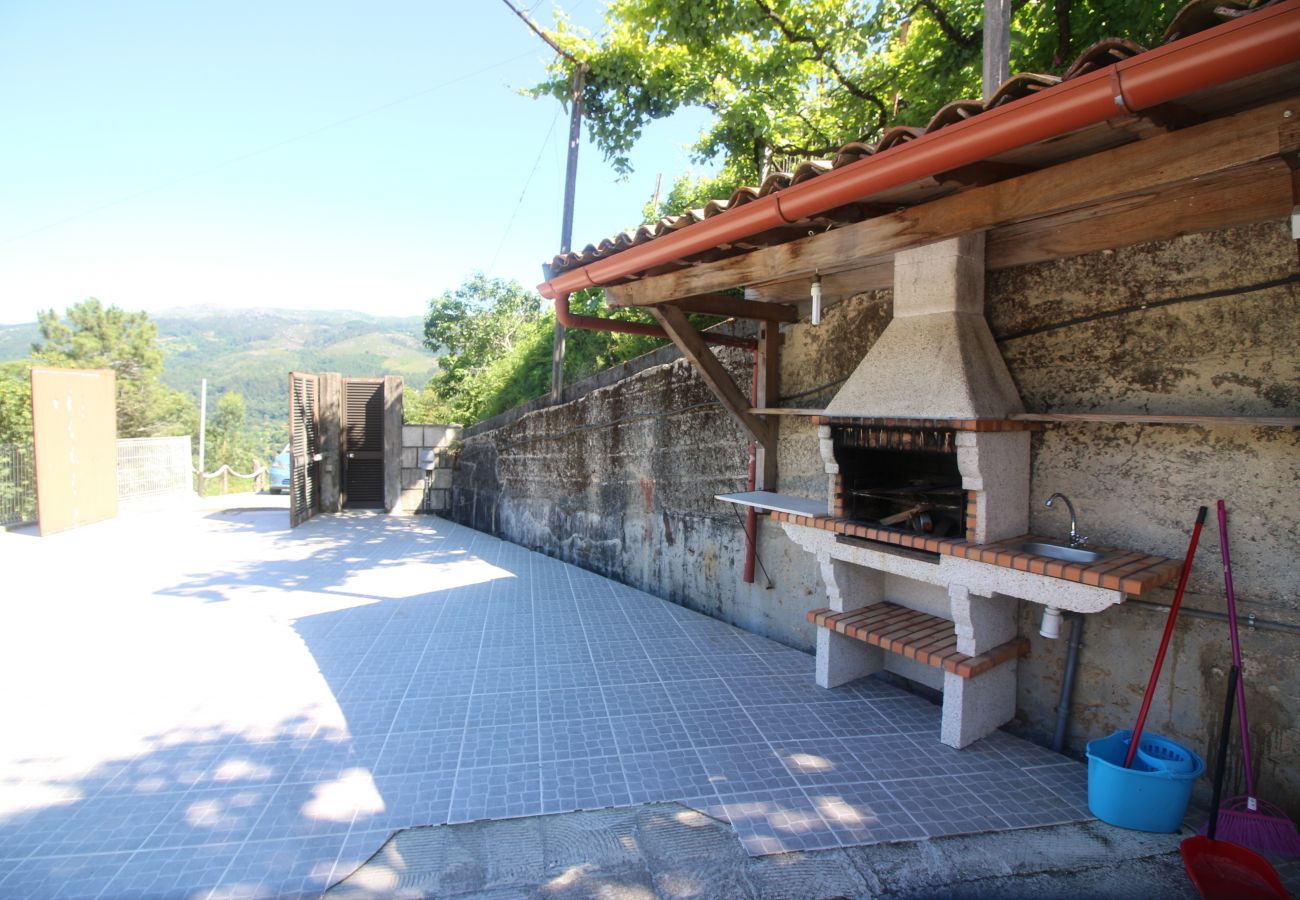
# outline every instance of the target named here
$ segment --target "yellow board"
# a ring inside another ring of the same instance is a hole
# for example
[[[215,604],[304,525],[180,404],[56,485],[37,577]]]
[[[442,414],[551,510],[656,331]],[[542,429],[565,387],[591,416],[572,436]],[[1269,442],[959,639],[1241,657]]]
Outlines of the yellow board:
[[[42,536],[110,518],[117,514],[115,373],[111,370],[32,368],[31,375],[35,467],[39,524]]]

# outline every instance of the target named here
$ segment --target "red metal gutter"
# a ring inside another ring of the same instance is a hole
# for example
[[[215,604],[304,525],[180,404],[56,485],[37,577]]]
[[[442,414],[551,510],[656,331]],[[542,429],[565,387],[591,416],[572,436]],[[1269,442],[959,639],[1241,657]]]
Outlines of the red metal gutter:
[[[1183,97],[1199,91],[1300,60],[1300,0],[1289,0],[994,109],[750,203],[554,277],[537,287],[544,297],[560,299],[577,290],[604,285],[657,266],[851,203],[863,201],[879,192]]]

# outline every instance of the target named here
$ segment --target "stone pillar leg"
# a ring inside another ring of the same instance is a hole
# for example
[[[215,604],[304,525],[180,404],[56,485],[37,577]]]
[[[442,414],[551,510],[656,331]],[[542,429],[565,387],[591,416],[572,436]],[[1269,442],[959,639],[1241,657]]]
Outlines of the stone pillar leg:
[[[881,670],[884,666],[883,650],[823,628],[818,628],[816,650],[816,678],[819,685],[825,688],[835,687]],[[818,559],[831,608],[837,612],[846,612],[869,606],[883,599],[882,573],[820,555]]]
[[[883,653],[881,649],[823,628],[818,628],[816,654],[816,678],[818,685],[824,688],[832,688],[874,673],[884,668]]]
[[[950,609],[956,632],[958,652],[971,656],[979,655],[1014,638],[1018,629],[1016,618],[1017,602],[1012,598],[1002,596],[986,597],[973,594],[961,584],[949,584]]]
[[[1011,719],[1015,715],[1017,663],[1013,659],[973,678],[965,679],[951,673],[945,673],[942,706],[941,742],[951,747],[960,749],[986,736]]]

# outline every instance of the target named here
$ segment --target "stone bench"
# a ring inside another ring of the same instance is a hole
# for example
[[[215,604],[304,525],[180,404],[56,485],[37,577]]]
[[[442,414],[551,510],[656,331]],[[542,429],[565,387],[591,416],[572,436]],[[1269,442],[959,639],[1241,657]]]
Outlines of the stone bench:
[[[881,602],[849,612],[836,612],[828,608],[813,610],[807,614],[808,620],[818,626],[900,655],[966,679],[975,677],[1006,661],[1027,654],[1030,642],[1023,638],[1016,638],[977,656],[965,655],[956,649],[957,639],[954,623],[949,620],[888,602]]]
[[[972,655],[957,650],[961,641],[956,624],[952,620],[887,601],[880,601],[840,613],[829,607],[810,612],[807,619],[819,627],[818,653],[818,683],[825,687],[833,687],[882,669],[878,654],[891,653],[943,672],[941,742],[959,749],[987,735],[1014,715],[1016,687],[1016,660],[1029,651],[1029,642],[1019,636]],[[979,642],[968,640],[965,645],[979,647]]]

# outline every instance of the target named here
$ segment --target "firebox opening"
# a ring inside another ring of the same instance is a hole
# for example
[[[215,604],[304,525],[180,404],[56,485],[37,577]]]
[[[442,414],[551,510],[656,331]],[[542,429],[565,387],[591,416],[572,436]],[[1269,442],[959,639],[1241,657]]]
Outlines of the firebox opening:
[[[862,440],[856,429],[847,429],[835,439],[835,455],[840,471],[840,515],[878,527],[937,537],[957,536],[964,533],[966,493],[963,489],[954,446],[949,434],[910,434],[900,442],[911,445],[909,449],[898,449],[899,437],[897,431],[882,440],[878,438]]]

